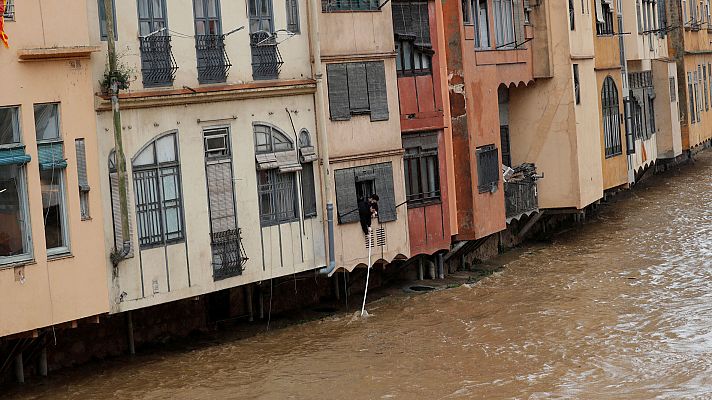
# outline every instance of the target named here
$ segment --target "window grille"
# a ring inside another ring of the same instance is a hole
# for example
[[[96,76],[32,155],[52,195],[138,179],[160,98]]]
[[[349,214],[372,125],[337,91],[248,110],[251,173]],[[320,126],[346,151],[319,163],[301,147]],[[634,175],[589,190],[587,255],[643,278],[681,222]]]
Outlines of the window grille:
[[[156,35],[140,39],[140,47],[143,84],[146,87],[153,87],[168,86],[172,85],[175,78],[175,74],[178,68],[172,53],[171,36],[157,34]]]
[[[250,41],[252,60],[253,79],[258,80],[277,79],[281,70],[283,64],[283,60],[277,44],[275,35],[265,31],[252,33],[250,36]]]
[[[596,30],[598,36],[609,36],[614,34],[614,20],[612,6],[609,2],[611,0],[595,0],[596,6]]]
[[[137,154],[132,161],[136,214],[140,247],[149,247],[182,241],[184,236],[182,196],[180,177],[180,165],[177,156],[177,142],[175,134],[168,134],[153,141]]]
[[[497,190],[500,173],[501,175],[499,164],[499,153],[495,145],[488,145],[486,146],[478,147],[476,150],[478,177],[478,189],[479,193],[494,192]]]
[[[260,211],[260,219],[262,226],[266,226],[279,224],[294,221],[298,219],[297,211],[295,174],[294,172],[284,173],[279,173],[279,169],[271,169],[269,170],[262,170],[257,172],[258,188]]]
[[[227,74],[231,66],[231,63],[225,50],[224,39],[224,35],[195,35],[198,67],[198,79],[201,84],[208,83],[220,83],[226,81]]]
[[[408,205],[411,206],[440,201],[441,195],[440,190],[438,152],[437,148],[433,149],[424,149],[421,147],[406,148],[404,158],[404,170]]]
[[[327,12],[350,11],[379,11],[379,0],[322,0],[322,12],[329,13]]]
[[[619,101],[617,86],[612,78],[609,75],[604,81],[602,92],[602,109],[603,121],[604,139],[605,157],[607,158],[622,154],[622,148],[620,126]]]

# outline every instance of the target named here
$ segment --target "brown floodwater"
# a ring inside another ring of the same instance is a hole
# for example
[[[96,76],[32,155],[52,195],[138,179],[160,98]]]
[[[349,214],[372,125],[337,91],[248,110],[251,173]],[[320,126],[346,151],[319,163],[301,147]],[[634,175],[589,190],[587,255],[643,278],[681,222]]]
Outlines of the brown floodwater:
[[[351,315],[342,314],[241,340],[225,340],[210,346],[156,354],[93,370],[72,371],[44,384],[16,391],[17,398],[90,399],[98,398],[131,399],[490,399],[514,398],[529,399],[712,399],[712,151],[699,156],[695,165],[649,180],[581,227],[556,237],[551,244],[526,247],[499,258],[506,268],[476,283],[442,291],[386,297],[369,304],[370,318],[352,320]]]

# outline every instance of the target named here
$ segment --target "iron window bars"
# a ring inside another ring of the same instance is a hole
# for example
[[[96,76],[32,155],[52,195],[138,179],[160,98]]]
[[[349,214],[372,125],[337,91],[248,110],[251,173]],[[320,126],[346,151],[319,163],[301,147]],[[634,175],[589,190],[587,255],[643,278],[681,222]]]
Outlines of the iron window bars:
[[[322,12],[329,13],[327,12],[350,11],[379,11],[379,0],[322,0]]]
[[[602,90],[602,108],[604,137],[605,153],[605,157],[608,158],[622,154],[622,148],[620,126],[619,101],[617,86],[609,75],[604,82]]]
[[[253,79],[258,80],[277,79],[281,70],[283,64],[283,60],[279,50],[275,35],[266,31],[258,31],[250,34],[250,42],[252,59]]]
[[[231,66],[231,63],[225,50],[224,35],[217,35],[212,34],[208,35],[195,35],[198,69],[198,79],[201,84],[208,83],[218,83],[226,81],[227,74]]]
[[[476,149],[476,154],[478,178],[478,189],[479,193],[495,192],[497,190],[500,174],[499,161],[499,153],[497,148],[493,145],[486,145]]]
[[[440,191],[439,172],[438,153],[437,148],[433,149],[424,149],[420,147],[406,149],[404,157],[404,171],[405,175],[407,200],[409,206],[421,205],[440,201],[441,195]]]
[[[15,9],[14,0],[7,0],[6,2],[4,11],[3,16],[6,20],[10,21],[14,21],[15,17]]]
[[[140,38],[141,65],[144,87],[150,87],[169,86],[173,83],[178,66],[172,53],[171,36],[167,35],[156,34],[152,36]]]

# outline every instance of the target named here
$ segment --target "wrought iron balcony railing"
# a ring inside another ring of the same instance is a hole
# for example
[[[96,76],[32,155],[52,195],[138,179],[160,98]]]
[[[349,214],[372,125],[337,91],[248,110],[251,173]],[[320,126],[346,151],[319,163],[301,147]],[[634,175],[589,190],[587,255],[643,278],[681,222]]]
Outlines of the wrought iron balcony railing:
[[[229,58],[225,50],[224,39],[224,35],[195,35],[196,44],[198,77],[200,83],[216,83],[225,82],[231,65]]]
[[[167,35],[155,35],[147,37],[140,38],[141,68],[142,68],[143,84],[146,87],[171,86],[175,78],[175,73],[178,68],[172,52],[171,41],[171,37]]]
[[[543,176],[537,174],[535,165],[526,163],[515,167],[504,175],[506,180],[504,184],[505,206],[507,222],[518,218],[523,215],[535,212],[539,210],[538,201],[537,180]]]
[[[241,239],[241,228],[212,233],[211,244],[213,260],[213,278],[215,281],[241,275],[245,264],[248,260]]]
[[[265,31],[259,31],[251,34],[250,40],[252,59],[253,79],[258,80],[277,79],[279,75],[283,61],[277,45],[276,38],[273,34]]]

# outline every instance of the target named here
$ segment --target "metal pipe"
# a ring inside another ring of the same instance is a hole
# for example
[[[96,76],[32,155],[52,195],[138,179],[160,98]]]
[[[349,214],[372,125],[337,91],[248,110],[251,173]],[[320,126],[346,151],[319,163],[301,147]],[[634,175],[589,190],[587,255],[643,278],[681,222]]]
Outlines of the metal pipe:
[[[437,263],[438,275],[439,279],[443,279],[445,278],[444,267],[444,257],[442,253],[438,253],[440,254],[437,254]]]

